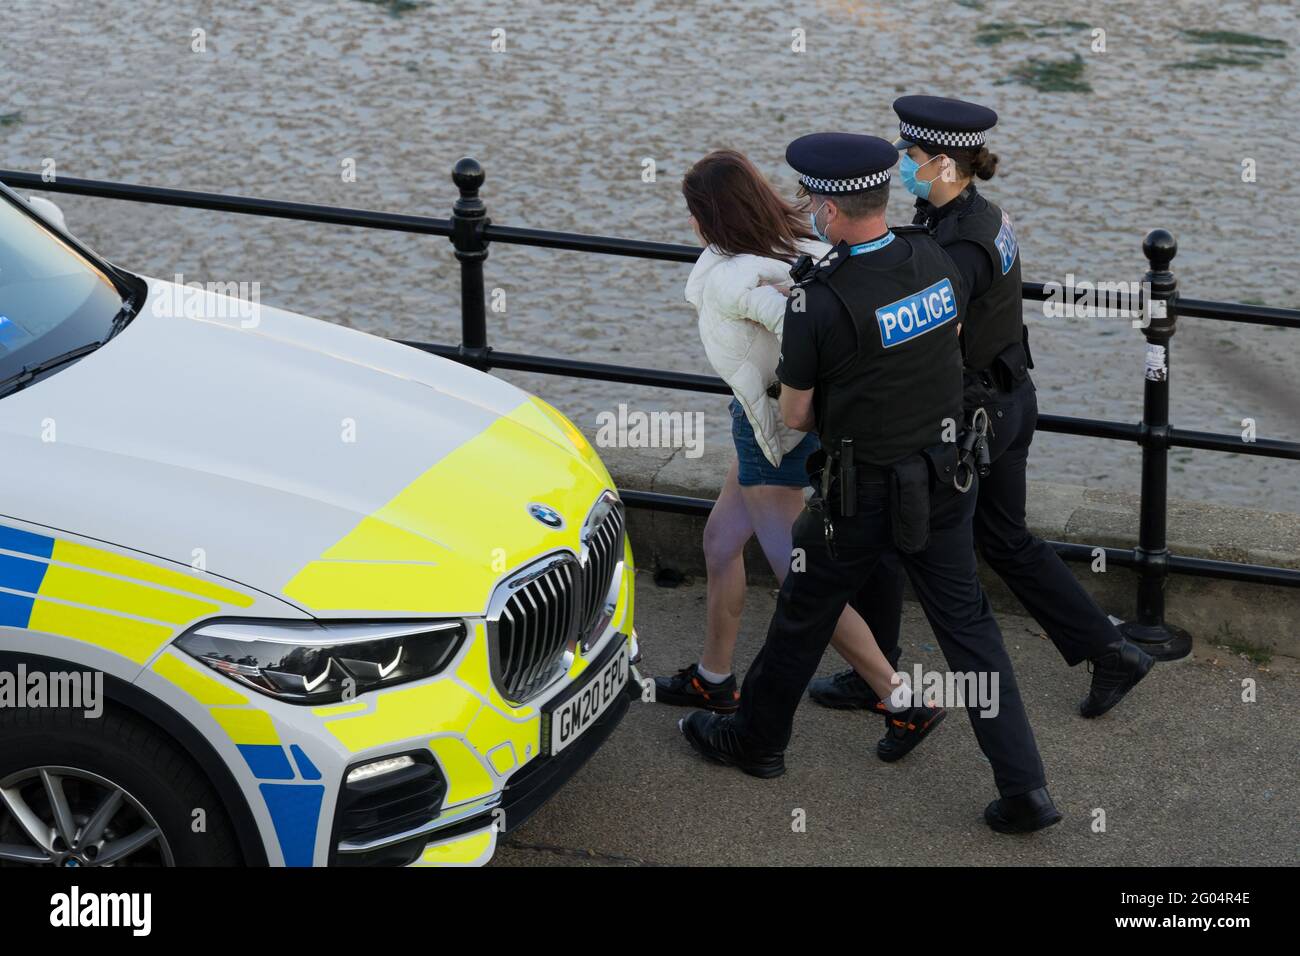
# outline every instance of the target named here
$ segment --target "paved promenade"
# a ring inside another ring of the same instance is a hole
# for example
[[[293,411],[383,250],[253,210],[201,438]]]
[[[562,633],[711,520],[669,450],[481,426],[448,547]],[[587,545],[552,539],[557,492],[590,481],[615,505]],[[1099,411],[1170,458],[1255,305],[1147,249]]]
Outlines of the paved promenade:
[[[1284,657],[1262,667],[1200,639],[1192,660],[1160,665],[1113,713],[1093,722],[1077,717],[1076,706],[1090,679],[1084,666],[1068,670],[1030,617],[999,615],[1046,765],[1049,786],[1066,819],[1052,829],[1026,838],[995,835],[981,821],[982,808],[995,796],[990,768],[978,750],[966,714],[956,710],[928,740],[900,764],[886,765],[873,755],[882,721],[858,712],[832,712],[807,701],[800,708],[783,778],[756,780],[696,758],[676,728],[681,709],[635,702],[614,735],[583,770],[528,823],[505,838],[492,865],[1089,865],[1300,864],[1300,664]],[[636,621],[644,652],[642,675],[665,674],[696,658],[704,617],[703,583],[663,590],[644,571],[638,575]],[[742,674],[761,642],[774,604],[773,591],[750,588],[737,663]],[[944,661],[917,605],[908,604],[904,624],[904,662],[942,670]],[[1256,681],[1257,702],[1242,703],[1242,680]],[[823,673],[839,668],[833,650],[823,662]]]

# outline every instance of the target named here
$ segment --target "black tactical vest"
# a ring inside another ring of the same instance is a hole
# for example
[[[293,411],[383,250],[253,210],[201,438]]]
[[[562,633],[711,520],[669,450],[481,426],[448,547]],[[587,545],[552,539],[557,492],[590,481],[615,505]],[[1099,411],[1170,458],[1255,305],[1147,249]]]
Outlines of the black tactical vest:
[[[956,327],[962,318],[960,278],[950,258],[924,230],[907,227],[894,230],[896,242],[907,242],[911,253],[901,265],[872,267],[873,253],[849,257],[841,244],[841,258],[818,269],[812,278],[826,282],[852,318],[857,336],[857,354],[854,364],[832,381],[817,382],[818,433],[825,449],[836,455],[843,437],[853,438],[856,461],[885,467],[944,439],[945,419],[960,423],[962,407],[962,362]]]
[[[992,265],[992,283],[985,293],[969,302],[963,321],[962,335],[966,366],[978,372],[988,369],[1003,350],[1024,340],[1021,288],[1021,265],[1018,246],[1010,218],[997,206],[976,192],[963,209],[938,219],[934,226],[935,238],[943,247],[962,240],[973,241],[986,251]],[[925,222],[925,212],[918,211],[915,222]]]

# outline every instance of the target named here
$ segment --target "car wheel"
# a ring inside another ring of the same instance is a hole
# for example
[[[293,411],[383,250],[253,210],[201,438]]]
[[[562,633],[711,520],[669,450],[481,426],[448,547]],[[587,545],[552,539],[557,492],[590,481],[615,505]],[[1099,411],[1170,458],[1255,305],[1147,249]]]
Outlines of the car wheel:
[[[236,865],[241,862],[236,835],[213,787],[193,761],[159,730],[128,712],[106,707],[97,719],[64,709],[8,709],[0,713],[0,866],[175,866]]]

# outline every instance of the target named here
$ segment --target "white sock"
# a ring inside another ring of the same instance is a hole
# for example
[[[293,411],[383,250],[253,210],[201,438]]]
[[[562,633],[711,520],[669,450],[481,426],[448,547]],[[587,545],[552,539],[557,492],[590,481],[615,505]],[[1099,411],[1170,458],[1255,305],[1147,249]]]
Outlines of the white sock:
[[[905,711],[913,706],[913,692],[910,684],[906,682],[900,673],[897,677],[899,682],[897,686],[893,687],[890,693],[884,700],[885,707],[892,713]]]
[[[715,684],[724,682],[731,677],[731,673],[721,674],[710,671],[703,667],[702,664],[697,664],[697,672],[699,676],[707,682]]]

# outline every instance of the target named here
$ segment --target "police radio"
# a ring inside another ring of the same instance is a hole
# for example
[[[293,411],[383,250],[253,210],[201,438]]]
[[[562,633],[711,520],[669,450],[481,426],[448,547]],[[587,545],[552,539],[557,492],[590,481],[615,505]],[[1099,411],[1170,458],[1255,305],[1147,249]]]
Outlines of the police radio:
[[[816,264],[811,255],[805,253],[800,255],[796,260],[789,273],[795,283],[800,283],[806,280],[813,272]]]

